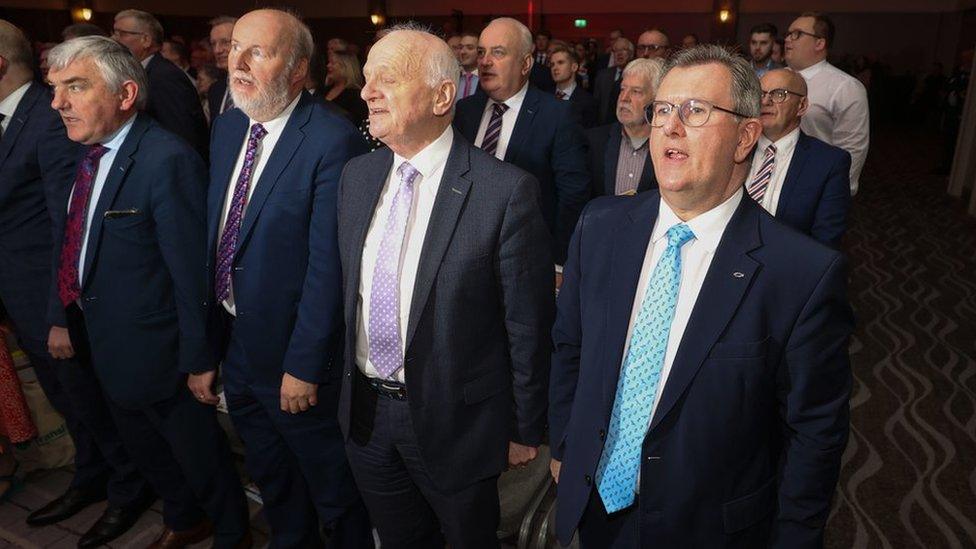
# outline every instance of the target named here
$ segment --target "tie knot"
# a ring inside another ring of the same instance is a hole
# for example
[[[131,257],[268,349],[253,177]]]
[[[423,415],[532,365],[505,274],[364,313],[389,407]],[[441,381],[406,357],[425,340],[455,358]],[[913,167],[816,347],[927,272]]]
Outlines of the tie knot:
[[[566,95],[564,91],[558,90],[556,93],[557,100],[558,99],[563,99],[565,96]]]
[[[500,116],[504,114],[509,108],[509,106],[503,103],[495,103],[493,106],[493,111],[496,116]]]
[[[99,159],[108,152],[108,148],[100,144],[94,144],[89,147],[86,153],[86,159],[93,161]]]
[[[252,139],[260,140],[267,135],[267,130],[259,123],[254,123],[251,127],[250,135]]]
[[[695,236],[691,229],[686,224],[682,223],[671,227],[667,232],[668,243],[669,247],[675,247],[679,248]]]
[[[403,184],[412,185],[414,181],[420,172],[408,162],[403,162],[397,170]]]
[[[771,143],[767,148],[766,151],[766,155],[770,155],[770,156],[775,154],[777,149],[776,148],[775,144]]]

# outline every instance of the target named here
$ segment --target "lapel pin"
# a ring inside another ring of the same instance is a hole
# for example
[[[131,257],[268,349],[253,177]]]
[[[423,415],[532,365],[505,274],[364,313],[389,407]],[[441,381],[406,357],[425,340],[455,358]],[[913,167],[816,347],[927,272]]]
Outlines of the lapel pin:
[[[452,187],[451,190],[456,193],[460,195],[463,195],[463,192],[457,189]]]
[[[738,278],[744,278],[744,273],[737,271],[732,273],[733,277]]]

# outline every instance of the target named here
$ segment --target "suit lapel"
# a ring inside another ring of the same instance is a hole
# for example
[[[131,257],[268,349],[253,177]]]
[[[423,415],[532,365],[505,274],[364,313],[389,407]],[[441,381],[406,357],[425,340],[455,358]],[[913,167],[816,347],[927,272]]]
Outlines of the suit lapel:
[[[511,137],[507,146],[504,161],[511,163],[515,162],[515,158],[519,151],[524,150],[525,143],[528,139],[534,117],[537,111],[542,92],[541,92],[531,85],[529,85],[514,127]]]
[[[138,114],[126,137],[115,156],[106,178],[93,213],[89,230],[82,277],[83,285],[87,286],[90,280],[89,273],[100,246],[100,237],[105,213],[113,202],[121,187],[133,162],[132,157],[138,149],[141,139],[149,127],[151,119],[146,114]]]
[[[404,349],[409,348],[418,323],[420,314],[423,310],[445,253],[452,239],[457,222],[467,198],[472,183],[464,177],[469,169],[469,145],[455,132],[453,144],[446,163],[432,211],[420,257],[410,310]]]
[[[281,174],[287,166],[305,138],[305,134],[302,128],[309,121],[314,101],[308,93],[301,93],[300,98],[268,160],[248,202],[242,223],[236,257],[240,257],[240,253],[246,246],[251,232],[259,215],[268,197],[273,190]]]
[[[726,228],[707,273],[680,343],[660,400],[650,426],[652,431],[671,410],[694,378],[711,349],[735,314],[760,264],[748,253],[762,245],[758,227],[760,207],[744,195],[741,202]]]
[[[342,223],[354,228],[349,256],[344,268],[347,272],[346,312],[347,320],[352,326],[355,321],[356,307],[362,274],[361,270],[362,256],[369,227],[375,213],[382,192],[392,167],[393,153],[387,146],[372,154],[377,155],[378,161],[367,164],[365,169],[357,174],[355,180],[344,185],[344,193],[352,193],[351,201],[357,207],[344,209]]]
[[[221,132],[220,138],[211,140],[214,145],[211,160],[211,182],[208,197],[208,238],[209,252],[208,257],[215,257],[219,226],[226,199],[228,186],[247,133],[249,120],[241,111],[234,111],[221,118],[221,124],[227,128]]]
[[[476,139],[482,117],[489,97],[479,88],[474,94],[468,98],[464,99],[460,109],[459,115],[463,117],[462,130],[462,134],[469,143],[474,144]]]
[[[613,123],[609,129],[608,143],[606,149],[604,163],[605,168],[604,181],[606,196],[615,196],[616,176],[618,163],[622,137],[621,136],[622,129],[619,123]]]
[[[607,318],[605,355],[608,365],[604,371],[603,395],[606,403],[612,402],[615,393],[634,301],[644,260],[659,210],[660,199],[656,192],[634,200],[634,206],[616,228],[612,254],[610,276],[606,288],[610,295]]]
[[[777,213],[776,217],[780,217],[782,213],[786,212],[789,204],[796,188],[800,183],[799,178],[803,171],[804,165],[808,158],[809,141],[806,135],[801,130],[796,144],[790,166],[785,177],[776,208]]]
[[[654,166],[650,156],[650,150],[644,154],[648,154],[648,158],[645,159],[643,170],[638,186],[637,191],[638,193],[647,191],[657,187],[656,177],[654,171]],[[649,142],[648,144],[648,150],[649,148]]]
[[[10,121],[0,140],[0,168],[2,166],[13,147],[20,132],[26,123],[29,113],[42,94],[42,90],[37,83],[31,83],[18,105],[12,116]]]

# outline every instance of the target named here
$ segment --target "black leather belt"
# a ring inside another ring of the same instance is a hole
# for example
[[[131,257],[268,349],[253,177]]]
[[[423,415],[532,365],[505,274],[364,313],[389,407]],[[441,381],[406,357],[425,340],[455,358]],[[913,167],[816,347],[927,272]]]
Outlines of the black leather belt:
[[[407,400],[407,389],[405,384],[390,380],[386,380],[367,376],[360,372],[360,376],[369,388],[382,397],[394,400],[402,401]]]

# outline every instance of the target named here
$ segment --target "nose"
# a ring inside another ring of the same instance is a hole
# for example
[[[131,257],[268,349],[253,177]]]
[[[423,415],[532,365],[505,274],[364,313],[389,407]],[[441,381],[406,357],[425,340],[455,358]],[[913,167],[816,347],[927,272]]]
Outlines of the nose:
[[[764,92],[763,93],[761,97],[761,104],[764,106],[768,106],[772,104],[772,101],[771,94]]]
[[[366,79],[363,87],[362,87],[360,95],[362,100],[368,103],[371,99],[375,99],[379,97],[379,95],[374,84],[375,79]]]
[[[678,113],[678,109],[673,109],[664,122],[663,126],[661,128],[666,136],[680,137],[685,135],[685,126],[681,121]]]
[[[51,104],[51,108],[55,110],[61,110],[67,106],[67,102],[64,98],[64,92],[57,88],[54,91]]]

